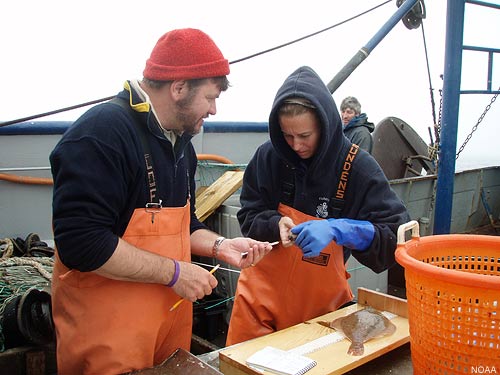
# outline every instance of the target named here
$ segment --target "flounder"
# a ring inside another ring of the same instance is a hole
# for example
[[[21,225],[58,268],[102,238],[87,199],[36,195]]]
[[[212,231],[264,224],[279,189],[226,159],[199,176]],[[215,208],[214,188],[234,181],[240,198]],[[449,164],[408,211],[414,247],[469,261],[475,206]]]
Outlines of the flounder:
[[[364,343],[371,339],[379,337],[388,336],[394,333],[397,327],[384,315],[371,307],[367,307],[367,308],[354,312],[346,316],[338,318],[329,323],[325,322],[320,322],[326,325],[340,331],[352,342],[347,353],[354,356],[364,355]]]

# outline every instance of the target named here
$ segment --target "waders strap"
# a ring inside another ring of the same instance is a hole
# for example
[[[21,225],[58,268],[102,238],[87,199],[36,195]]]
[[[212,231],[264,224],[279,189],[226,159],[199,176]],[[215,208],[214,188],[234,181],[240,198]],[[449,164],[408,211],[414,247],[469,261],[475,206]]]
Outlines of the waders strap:
[[[142,146],[143,146],[146,169],[146,180],[150,195],[150,202],[153,203],[157,201],[157,190],[152,157],[149,143],[147,139],[147,131],[146,127],[142,125],[137,112],[132,109],[125,100],[117,97],[110,100],[111,103],[118,105],[126,110],[134,119],[133,123],[137,130],[138,131]]]
[[[344,199],[348,184],[350,173],[352,169],[352,164],[359,151],[359,145],[353,144],[345,155],[342,170],[337,173],[340,176],[337,185],[337,190],[334,197],[330,197],[329,210],[331,218],[340,218],[345,204]],[[295,194],[295,177],[294,168],[285,163],[281,171],[281,178],[282,184],[280,201],[284,204],[293,207],[293,205]]]

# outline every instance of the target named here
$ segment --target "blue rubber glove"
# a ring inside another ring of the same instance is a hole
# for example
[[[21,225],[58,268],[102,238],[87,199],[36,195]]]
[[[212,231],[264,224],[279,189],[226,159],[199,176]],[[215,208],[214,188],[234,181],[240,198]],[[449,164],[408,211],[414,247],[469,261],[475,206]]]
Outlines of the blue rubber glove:
[[[330,219],[326,220],[313,220],[302,223],[291,229],[291,232],[296,235],[295,244],[300,247],[305,257],[311,257],[318,256],[322,250],[332,241],[335,241],[338,245],[345,246],[351,249],[362,251],[367,249],[373,240],[375,232],[374,226],[370,222],[350,219]]]

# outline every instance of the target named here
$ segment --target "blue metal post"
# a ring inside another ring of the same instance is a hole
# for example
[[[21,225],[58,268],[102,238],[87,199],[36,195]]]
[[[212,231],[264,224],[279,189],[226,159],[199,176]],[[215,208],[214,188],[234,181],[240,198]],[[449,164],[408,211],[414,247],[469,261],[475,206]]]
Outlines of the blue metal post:
[[[447,5],[446,36],[444,78],[442,119],[441,123],[440,150],[439,155],[436,199],[433,234],[450,234],[453,195],[456,153],[461,77],[465,0],[448,0]]]

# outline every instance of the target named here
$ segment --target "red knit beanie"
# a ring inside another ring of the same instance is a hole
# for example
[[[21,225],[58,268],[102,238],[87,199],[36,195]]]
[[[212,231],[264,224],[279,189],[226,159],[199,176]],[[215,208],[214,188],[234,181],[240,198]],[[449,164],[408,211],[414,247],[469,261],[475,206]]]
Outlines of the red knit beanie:
[[[214,42],[208,35],[201,31],[196,29],[187,28],[169,31],[160,38],[152,51],[150,58],[146,61],[146,66],[143,73],[144,77],[153,80],[165,81],[179,79],[186,79],[207,78],[228,75],[230,71],[228,60],[224,58],[221,52]]]

